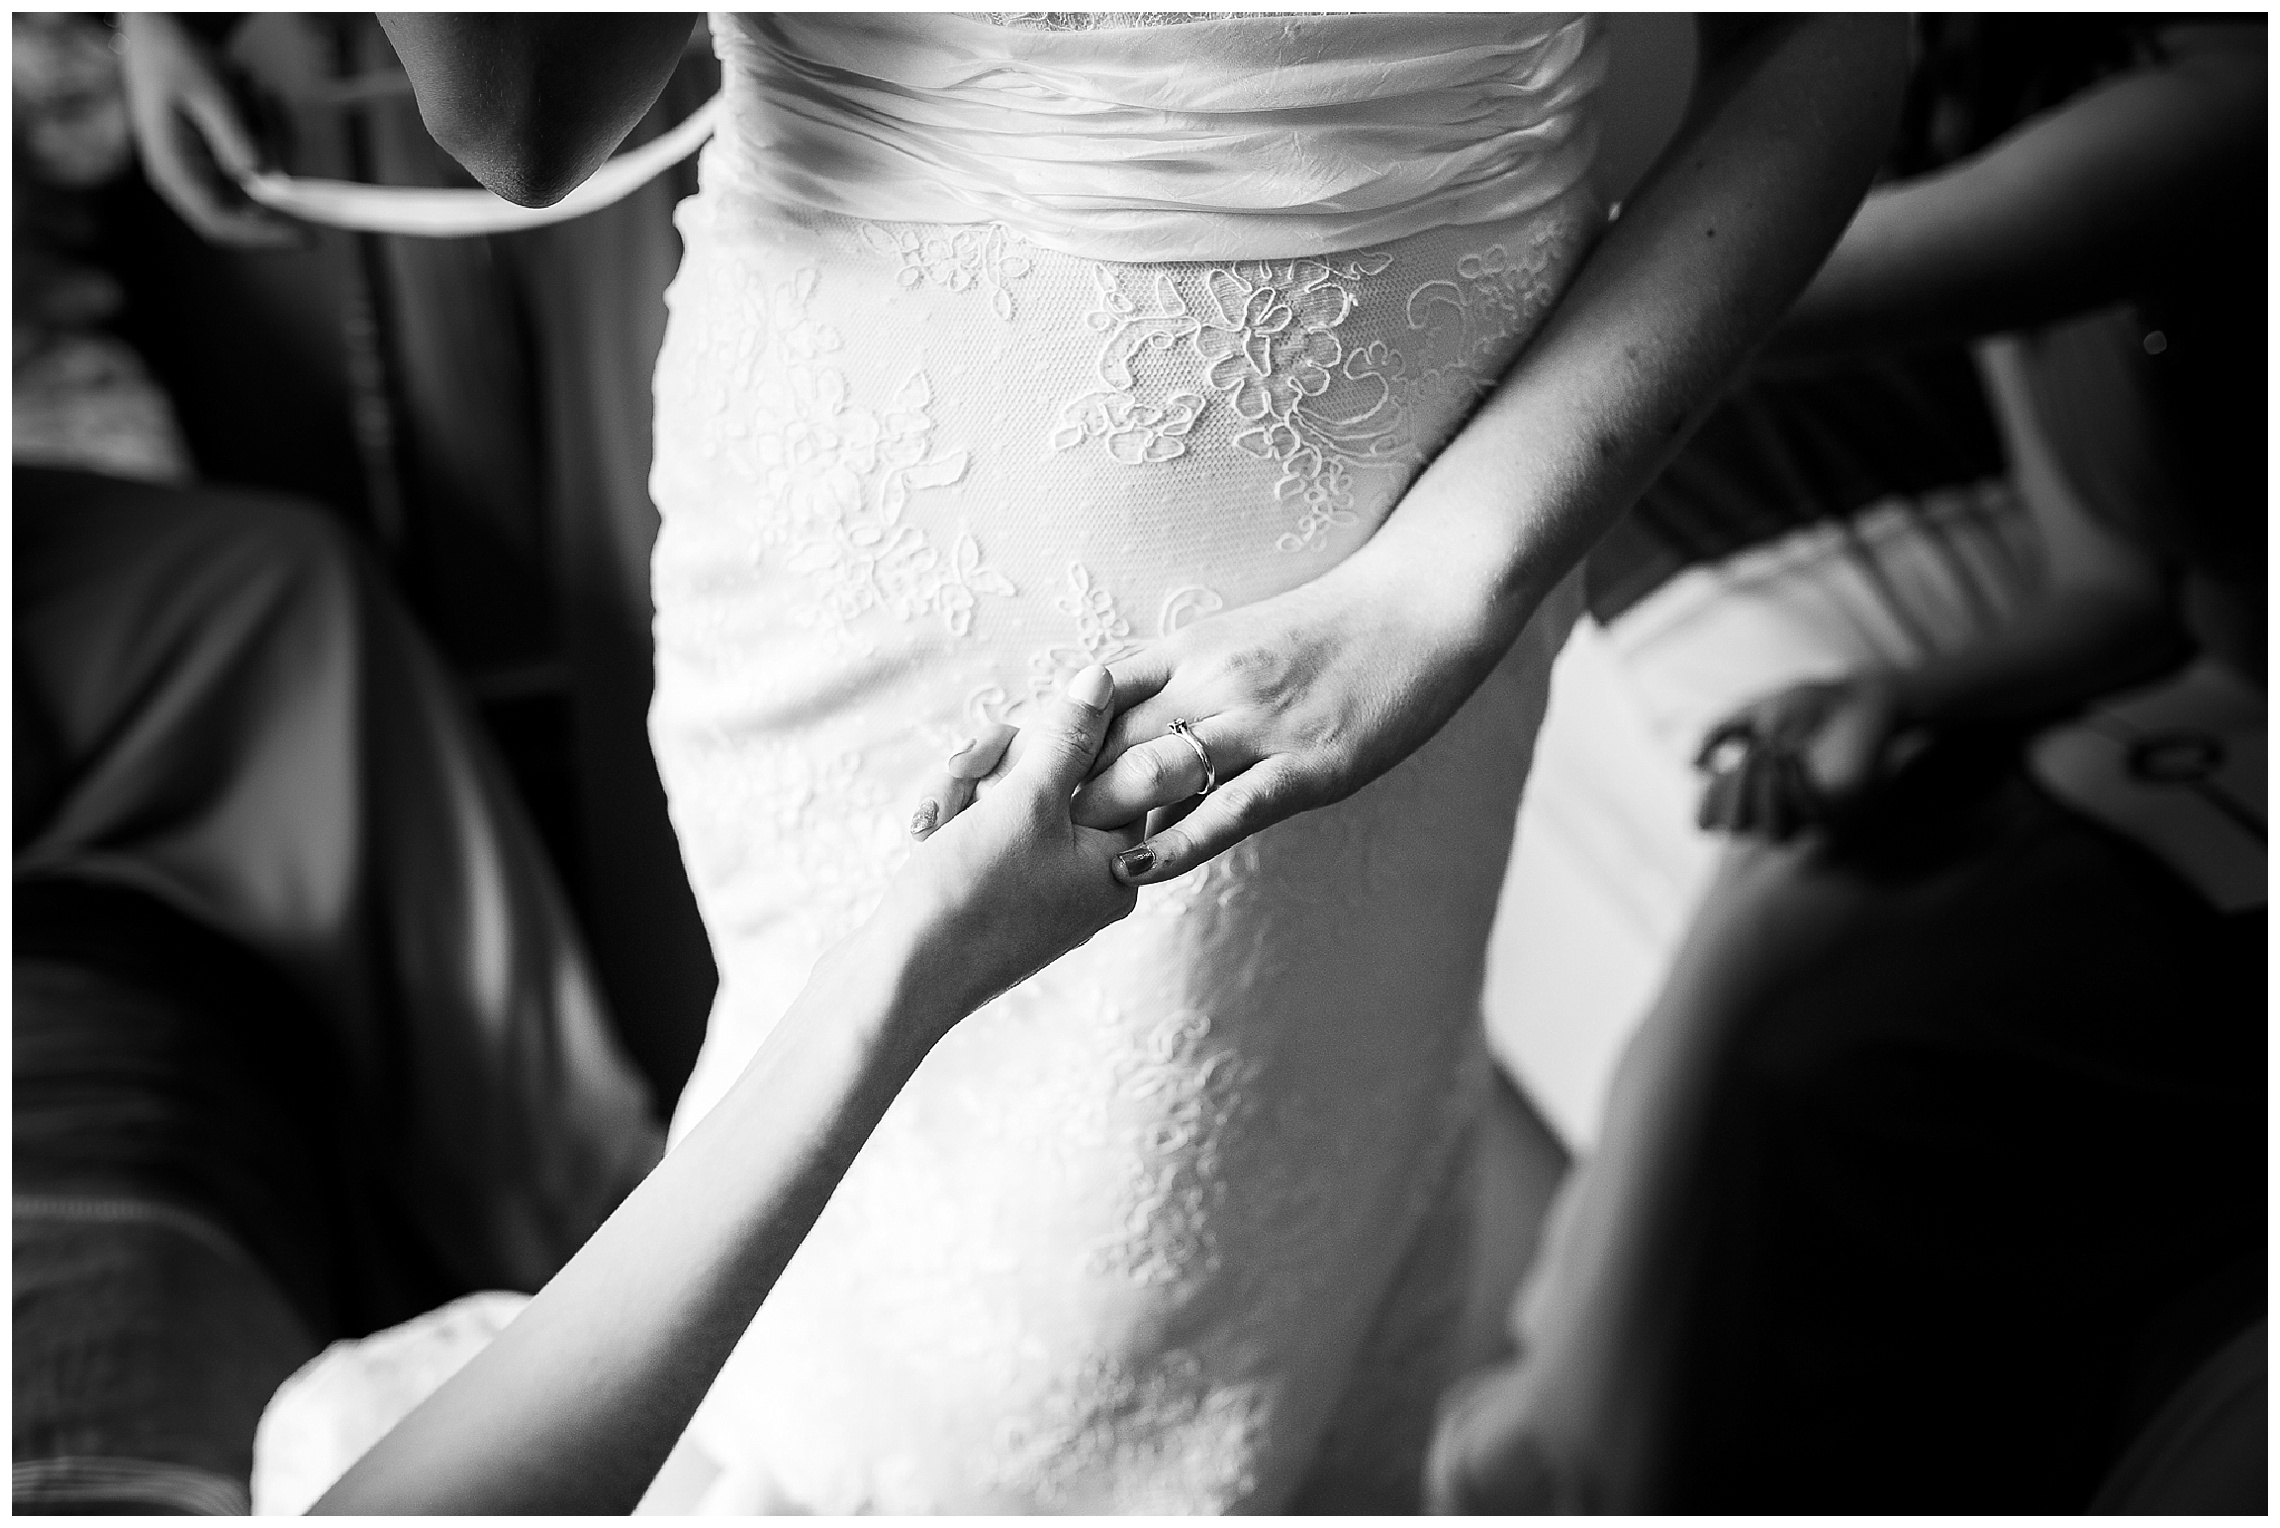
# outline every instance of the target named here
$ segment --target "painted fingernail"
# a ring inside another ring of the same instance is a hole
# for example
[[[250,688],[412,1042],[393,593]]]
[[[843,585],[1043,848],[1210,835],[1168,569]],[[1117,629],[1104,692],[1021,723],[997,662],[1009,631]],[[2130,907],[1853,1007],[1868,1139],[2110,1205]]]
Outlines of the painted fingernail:
[[[935,827],[939,814],[939,806],[936,801],[929,799],[922,802],[914,812],[910,821],[910,831],[914,836],[926,834]]]
[[[1066,691],[1067,698],[1092,710],[1099,710],[1107,705],[1114,692],[1113,678],[1106,668],[1097,665],[1086,668],[1073,677]]]
[[[1117,856],[1115,863],[1119,875],[1126,879],[1135,879],[1148,873],[1155,866],[1155,851],[1149,846],[1144,844],[1125,851]]]

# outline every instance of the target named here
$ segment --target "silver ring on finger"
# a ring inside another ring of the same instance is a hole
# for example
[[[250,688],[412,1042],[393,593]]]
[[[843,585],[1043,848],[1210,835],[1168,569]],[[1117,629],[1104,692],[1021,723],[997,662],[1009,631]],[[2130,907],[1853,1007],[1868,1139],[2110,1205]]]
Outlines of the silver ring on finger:
[[[1179,736],[1194,752],[1204,771],[1203,785],[1195,794],[1198,798],[1208,795],[1216,786],[1216,768],[1210,752],[1189,721],[1183,718],[1171,721],[1167,729],[1168,733]]]

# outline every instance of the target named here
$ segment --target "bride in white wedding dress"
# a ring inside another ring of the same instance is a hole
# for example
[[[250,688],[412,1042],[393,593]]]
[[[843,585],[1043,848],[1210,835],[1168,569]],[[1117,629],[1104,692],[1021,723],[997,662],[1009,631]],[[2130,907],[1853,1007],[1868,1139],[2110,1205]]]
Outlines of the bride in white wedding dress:
[[[1612,233],[1591,176],[1604,45],[1591,17],[1486,14],[1044,19],[865,14],[716,18],[726,111],[680,224],[687,245],[657,379],[656,752],[723,982],[676,1137],[723,1095],[824,953],[863,919],[940,805],[923,791],[962,739],[1023,716],[1089,664],[1112,668],[1121,720],[1078,815],[1106,827],[1171,806],[1122,872],[1143,887],[1136,913],[988,1006],[941,1041],[871,1138],[696,1415],[697,1438],[731,1468],[711,1506],[822,1511],[1200,1511],[1411,1508],[1461,1277],[1469,1127],[1487,1070],[1477,1011],[1483,952],[1550,661],[1576,608],[1566,571],[1810,271],[1865,185],[1896,88],[1890,27],[1784,22],[1736,53],[1732,77]],[[591,163],[513,159],[545,92],[466,86],[486,56],[538,57],[505,21],[390,18],[437,136],[507,195],[547,200]],[[633,101],[649,64],[627,45],[577,87]],[[449,124],[506,119],[504,138]]]
[[[905,852],[919,782],[961,739],[1197,620],[1297,587],[1365,543],[1405,485],[1540,322],[1603,218],[1587,179],[1602,49],[1585,19],[1458,18],[1383,117],[1324,129],[1340,184],[1275,189],[1319,205],[1370,159],[1375,217],[1250,207],[1259,151],[1350,81],[1411,18],[1338,17],[1305,62],[1261,80],[1255,64],[1301,23],[1220,19],[1176,74],[1146,65],[1162,41],[1127,30],[1022,33],[948,16],[724,18],[725,119],[680,222],[687,242],[658,382],[658,687],[651,733],[724,980],[707,1046],[678,1113],[683,1128],[734,1078],[817,957],[865,914]],[[1144,890],[1137,913],[954,1031],[881,1126],[698,1416],[708,1453],[759,1460],[781,1496],[817,1510],[1023,1507],[1192,1512],[1287,1501],[1343,1395],[1370,1405],[1368,1453],[1413,1477],[1442,1368],[1432,1350],[1463,1276],[1454,1190],[1486,1060],[1477,1013],[1482,954],[1548,667],[1574,606],[1557,598],[1438,739],[1340,807],[1280,824],[1186,878]],[[1442,230],[1450,130],[1402,127],[1418,96],[1462,95],[1504,125],[1481,222]],[[1166,170],[1135,121],[1206,105],[1225,146]],[[1214,211],[1095,212],[1084,199],[1128,173]],[[1121,70],[1164,107],[1070,98],[1045,83]],[[814,166],[844,157],[882,160],[813,185]],[[981,134],[1022,144],[968,156]]]

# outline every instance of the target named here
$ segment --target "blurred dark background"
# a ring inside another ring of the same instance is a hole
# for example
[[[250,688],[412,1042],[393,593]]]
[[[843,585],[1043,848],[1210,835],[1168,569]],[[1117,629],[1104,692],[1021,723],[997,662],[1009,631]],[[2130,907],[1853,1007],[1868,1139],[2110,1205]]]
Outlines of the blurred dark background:
[[[648,497],[650,381],[665,319],[662,294],[680,258],[670,208],[696,189],[692,160],[615,206],[556,228],[443,241],[316,231],[297,250],[237,250],[202,240],[154,193],[138,166],[91,193],[89,240],[124,289],[112,330],[139,352],[173,404],[198,478],[291,492],[333,507],[381,557],[471,698],[512,773],[574,905],[626,1042],[668,1109],[699,1046],[714,981],[709,949],[682,871],[645,734],[650,675],[647,558],[656,518]],[[407,79],[373,16],[267,14],[197,19],[233,67],[242,97],[290,173],[404,186],[474,186],[422,128]],[[663,132],[715,92],[718,69],[700,27],[666,95],[628,143]]]

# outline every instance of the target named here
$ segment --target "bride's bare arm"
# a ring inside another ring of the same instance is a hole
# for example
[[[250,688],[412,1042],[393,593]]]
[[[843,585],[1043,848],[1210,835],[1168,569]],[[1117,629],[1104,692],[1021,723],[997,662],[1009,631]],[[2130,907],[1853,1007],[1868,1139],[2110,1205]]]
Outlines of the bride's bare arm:
[[[1860,202],[1896,123],[1906,65],[1905,22],[1898,16],[1790,17],[1728,47],[1705,75],[1700,106],[1582,269],[1550,320],[1477,415],[1414,485],[1369,551],[1420,590],[1456,575],[1499,633],[1509,635],[1674,454],[1729,378],[1811,278]],[[1444,564],[1425,583],[1419,571],[1434,561]]]
[[[381,13],[380,20],[413,82],[422,118],[433,139],[489,189],[520,205],[543,207],[559,201],[603,163],[656,101],[690,37],[695,18],[691,13]]]
[[[1861,199],[1896,121],[1906,65],[1906,23],[1898,16],[1783,17],[1724,48],[1708,72],[1687,125],[1594,251],[1552,317],[1472,420],[1417,480],[1369,545],[1317,580],[1287,594],[1191,626],[1115,668],[1121,715],[1103,757],[1117,760],[1079,796],[1079,819],[1107,824],[1178,802],[1201,785],[1192,750],[1162,732],[1174,716],[1194,720],[1224,783],[1182,822],[1158,832],[1128,858],[1122,872],[1144,884],[1182,873],[1265,825],[1343,797],[1399,762],[1434,733],[1491,670],[1548,592],[1673,454],[1721,387],[1810,278]]]
[[[627,1513],[636,1505],[726,1358],[884,1112],[935,1042],[969,1012],[1131,910],[1136,895],[1110,874],[1110,858],[1132,838],[1074,827],[1067,805],[1106,731],[1110,685],[1103,669],[1080,673],[1061,702],[1020,734],[990,793],[934,830],[893,884],[879,913],[828,955],[732,1089],[496,1340],[365,1455],[316,1505],[321,1513]]]

